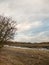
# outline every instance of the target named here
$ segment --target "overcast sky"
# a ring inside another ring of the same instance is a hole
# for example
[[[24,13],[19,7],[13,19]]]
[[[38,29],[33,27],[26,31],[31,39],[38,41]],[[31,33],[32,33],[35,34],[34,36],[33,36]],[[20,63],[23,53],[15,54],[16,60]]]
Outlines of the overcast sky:
[[[9,16],[10,16],[15,20],[17,21],[17,27],[18,31],[17,29],[17,34],[15,35],[15,39],[13,40],[17,41],[28,42],[45,42],[49,41],[49,0],[0,0],[0,15]]]

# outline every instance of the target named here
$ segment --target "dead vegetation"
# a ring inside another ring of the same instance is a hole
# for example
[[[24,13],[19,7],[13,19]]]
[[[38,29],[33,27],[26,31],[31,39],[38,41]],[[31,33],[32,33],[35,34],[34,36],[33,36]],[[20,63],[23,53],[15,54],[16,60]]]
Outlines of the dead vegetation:
[[[0,51],[0,65],[49,65],[49,51],[43,50],[35,50],[27,49],[13,48],[2,48]]]
[[[9,42],[11,41],[3,43],[6,45],[13,46],[23,47],[32,48],[45,48],[49,49],[49,42],[45,42],[37,43],[31,43],[27,42],[29,43],[25,42]]]

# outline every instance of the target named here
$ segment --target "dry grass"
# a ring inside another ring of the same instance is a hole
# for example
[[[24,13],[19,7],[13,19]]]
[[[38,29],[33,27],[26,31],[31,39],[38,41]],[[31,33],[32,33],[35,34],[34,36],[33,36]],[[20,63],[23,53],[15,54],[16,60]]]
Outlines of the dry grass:
[[[0,65],[49,65],[49,51],[43,50],[37,50],[33,49],[35,50],[28,49],[24,49],[16,48],[17,49],[9,48],[4,48],[0,50]]]

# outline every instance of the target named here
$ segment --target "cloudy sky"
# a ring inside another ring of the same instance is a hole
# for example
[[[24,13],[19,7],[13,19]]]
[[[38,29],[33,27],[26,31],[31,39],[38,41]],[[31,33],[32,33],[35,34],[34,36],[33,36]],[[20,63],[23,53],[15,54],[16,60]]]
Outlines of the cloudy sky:
[[[0,0],[0,15],[9,16],[13,18],[13,19],[17,21],[17,26],[16,26],[18,30],[17,29],[17,34],[15,35],[15,39],[13,40],[17,41],[28,42],[45,42],[49,41],[49,0]]]

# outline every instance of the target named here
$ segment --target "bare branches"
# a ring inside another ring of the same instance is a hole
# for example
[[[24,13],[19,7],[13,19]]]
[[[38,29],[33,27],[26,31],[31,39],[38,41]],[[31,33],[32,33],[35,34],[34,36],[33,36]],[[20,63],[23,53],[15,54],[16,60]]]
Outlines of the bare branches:
[[[12,39],[13,39],[15,32],[17,29],[15,28],[16,24],[16,22],[11,19],[13,18],[11,18],[0,16],[0,43],[2,41],[6,41]]]

